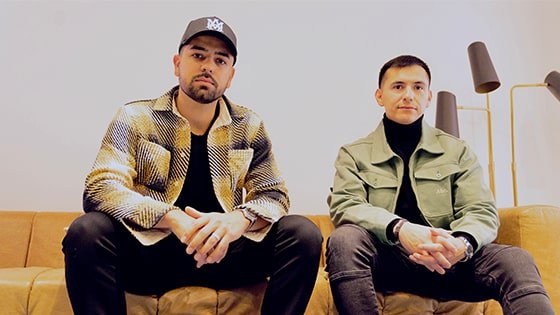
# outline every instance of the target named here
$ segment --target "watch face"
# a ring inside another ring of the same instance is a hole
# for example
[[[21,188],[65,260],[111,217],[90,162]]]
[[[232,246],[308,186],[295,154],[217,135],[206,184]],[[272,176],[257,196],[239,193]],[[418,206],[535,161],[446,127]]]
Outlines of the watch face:
[[[465,245],[465,256],[463,260],[463,261],[467,261],[468,260],[473,256],[474,250],[472,245],[468,240],[466,237],[460,237],[463,241]]]

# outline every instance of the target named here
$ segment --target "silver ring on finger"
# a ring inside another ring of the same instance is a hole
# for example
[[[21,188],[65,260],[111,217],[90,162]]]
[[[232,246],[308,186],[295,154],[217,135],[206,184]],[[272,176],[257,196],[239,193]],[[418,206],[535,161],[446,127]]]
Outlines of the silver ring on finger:
[[[216,242],[220,242],[221,241],[221,237],[217,234],[215,232],[213,233],[209,236],[216,239]]]

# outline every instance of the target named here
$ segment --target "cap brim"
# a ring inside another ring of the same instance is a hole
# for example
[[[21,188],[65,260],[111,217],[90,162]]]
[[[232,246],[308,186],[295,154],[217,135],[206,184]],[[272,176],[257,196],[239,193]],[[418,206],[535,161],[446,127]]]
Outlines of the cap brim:
[[[225,43],[229,50],[230,54],[235,58],[237,57],[237,50],[234,44],[233,43],[227,36],[220,32],[209,30],[203,30],[190,36],[188,39],[181,43],[179,47],[179,52],[183,46],[188,44],[191,40],[199,36],[206,35],[214,36],[215,37],[220,39]]]

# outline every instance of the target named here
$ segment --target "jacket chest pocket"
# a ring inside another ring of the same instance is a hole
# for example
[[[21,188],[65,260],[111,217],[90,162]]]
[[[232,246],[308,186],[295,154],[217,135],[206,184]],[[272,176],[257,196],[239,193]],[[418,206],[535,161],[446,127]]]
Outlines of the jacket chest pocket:
[[[393,206],[398,186],[398,181],[397,177],[389,173],[379,172],[368,170],[369,171],[360,172],[360,176],[366,184],[367,198],[368,202],[374,206],[383,208],[389,210],[393,208]]]
[[[239,189],[244,186],[245,178],[249,170],[250,164],[252,160],[253,156],[253,149],[249,149],[245,150],[229,150],[229,166],[231,174],[232,183],[232,187]]]
[[[450,220],[453,216],[453,203],[454,205],[453,189],[454,175],[460,172],[459,166],[455,164],[446,164],[417,170],[414,175],[416,181],[417,195],[417,199],[419,200],[421,209],[425,216],[432,224],[436,225],[436,222]]]
[[[139,183],[157,191],[164,191],[168,179],[170,166],[171,154],[168,150],[158,144],[141,139],[138,145],[137,149],[136,164],[137,162],[138,181]]]

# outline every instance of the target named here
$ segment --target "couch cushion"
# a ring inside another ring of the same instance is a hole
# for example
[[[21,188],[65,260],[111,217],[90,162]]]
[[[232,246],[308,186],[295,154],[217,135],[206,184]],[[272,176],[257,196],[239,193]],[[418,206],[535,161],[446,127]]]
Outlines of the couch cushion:
[[[28,302],[29,294],[36,279],[40,274],[51,269],[49,268],[38,267],[26,268],[22,267],[20,268],[0,268],[0,309],[5,311],[7,307],[11,314],[28,314]]]
[[[39,266],[57,268],[62,268],[64,265],[61,241],[65,234],[65,228],[81,213],[73,212],[38,212],[34,218],[29,247],[29,253],[27,259],[26,266]]]
[[[388,315],[403,315],[434,314],[460,315],[465,314],[474,315],[483,314],[484,304],[482,303],[468,303],[457,301],[439,302],[433,299],[425,298],[412,294],[397,292],[398,293],[384,294],[377,294],[377,299],[381,314]]]
[[[158,297],[153,296],[138,295],[126,292],[127,314],[142,315],[154,315],[158,314]]]
[[[216,290],[204,287],[190,286],[192,287],[185,287],[172,290],[164,294],[159,300],[158,314],[165,315],[179,314],[184,315],[205,315],[216,314],[217,302],[217,294]]]
[[[29,296],[29,315],[36,315],[48,314],[52,315],[61,315],[72,314],[72,311],[69,298],[66,289],[65,284],[64,269],[62,268],[53,269],[47,270],[37,275]]]
[[[557,233],[557,227],[560,226],[560,208],[554,206],[540,205],[527,205],[513,208],[501,208],[499,212],[501,224],[496,242],[503,244],[509,244],[521,247],[528,251],[533,257],[542,277],[543,283],[552,302],[555,312],[560,314],[560,277],[557,273],[558,262],[560,261],[560,244],[556,241]]]
[[[0,268],[24,267],[26,261],[31,232],[32,222],[36,212],[12,211],[0,211],[0,242],[3,246],[0,246]]]
[[[157,314],[166,315],[186,315],[190,314],[194,315],[235,314],[258,314],[261,306],[264,293],[266,289],[266,281],[256,283],[256,284],[228,290],[215,290],[210,288],[193,286],[176,289],[165,293],[159,300],[159,308]]]
[[[217,293],[218,302],[217,307],[217,314],[229,315],[230,314],[259,314],[264,296],[267,286],[266,280],[253,285],[227,290],[218,290]]]
[[[330,289],[327,272],[324,269],[320,268],[317,277],[314,289],[310,300],[304,315],[332,315],[337,314]]]

